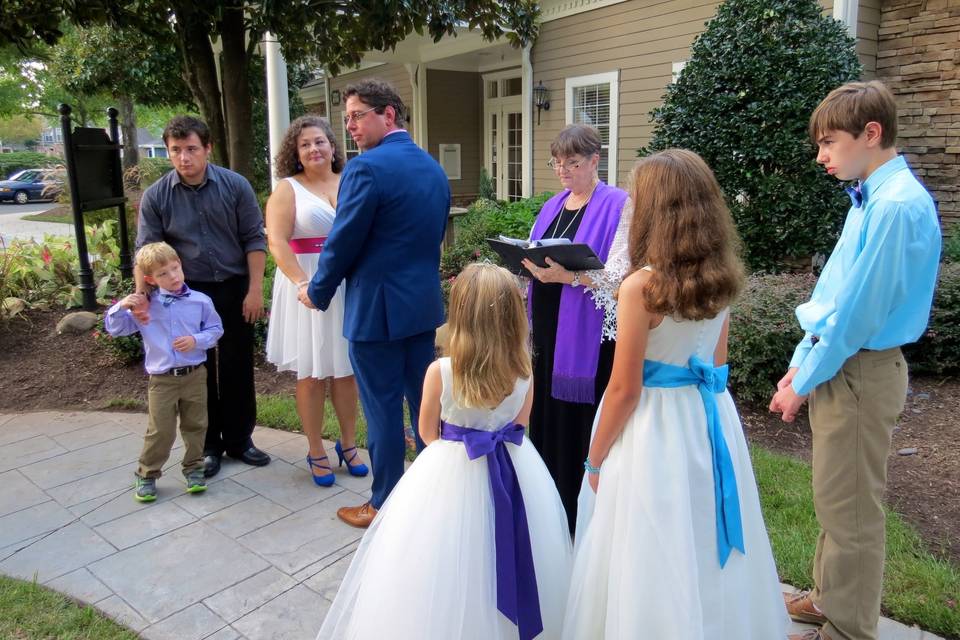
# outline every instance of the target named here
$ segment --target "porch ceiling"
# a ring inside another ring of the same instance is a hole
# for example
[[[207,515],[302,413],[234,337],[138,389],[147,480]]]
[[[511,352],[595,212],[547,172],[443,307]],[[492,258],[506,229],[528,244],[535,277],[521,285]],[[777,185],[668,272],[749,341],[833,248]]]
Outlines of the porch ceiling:
[[[505,40],[490,42],[483,39],[479,32],[467,29],[458,29],[456,37],[445,37],[435,43],[429,35],[412,34],[399,43],[394,50],[364,52],[363,58],[364,62],[374,62],[411,63],[416,64],[429,63],[430,68],[470,71],[480,71],[487,67],[501,63],[520,63],[521,57],[520,50],[514,48]]]

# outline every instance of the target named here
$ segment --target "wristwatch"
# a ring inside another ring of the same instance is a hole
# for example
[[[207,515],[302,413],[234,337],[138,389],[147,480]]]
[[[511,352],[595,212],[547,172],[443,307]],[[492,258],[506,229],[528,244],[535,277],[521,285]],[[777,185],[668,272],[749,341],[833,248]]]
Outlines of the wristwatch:
[[[576,271],[572,273],[574,273],[572,282],[570,284],[571,287],[577,287],[581,286],[580,275],[581,275],[579,271]]]

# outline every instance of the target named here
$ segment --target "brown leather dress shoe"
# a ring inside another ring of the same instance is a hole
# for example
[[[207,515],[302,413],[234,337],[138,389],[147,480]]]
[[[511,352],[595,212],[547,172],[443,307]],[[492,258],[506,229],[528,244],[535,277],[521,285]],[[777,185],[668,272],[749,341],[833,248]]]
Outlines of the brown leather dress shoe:
[[[826,616],[816,608],[810,596],[810,591],[804,591],[793,593],[783,593],[784,602],[789,615],[794,621],[820,625],[826,624],[827,620]]]
[[[832,640],[822,629],[811,629],[799,634],[792,634],[788,635],[788,640]]]
[[[374,519],[378,512],[369,502],[356,507],[343,507],[337,510],[337,516],[346,523],[352,526],[360,528],[367,528]]]

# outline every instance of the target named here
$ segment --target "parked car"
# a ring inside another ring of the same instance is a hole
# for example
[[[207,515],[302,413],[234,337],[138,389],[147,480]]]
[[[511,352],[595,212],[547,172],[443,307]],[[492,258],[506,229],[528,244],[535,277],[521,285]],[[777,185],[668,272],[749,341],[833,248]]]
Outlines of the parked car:
[[[9,179],[0,181],[0,201],[10,201],[20,204],[24,204],[31,200],[38,200],[42,199],[49,200],[55,199],[63,189],[63,180],[62,173],[56,169],[37,168],[22,170],[12,175]]]

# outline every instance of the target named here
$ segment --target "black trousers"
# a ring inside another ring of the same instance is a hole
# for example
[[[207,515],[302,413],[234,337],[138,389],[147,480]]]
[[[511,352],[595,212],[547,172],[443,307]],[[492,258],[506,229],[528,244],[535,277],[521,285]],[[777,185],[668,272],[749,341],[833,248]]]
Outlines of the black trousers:
[[[208,425],[204,448],[204,455],[239,454],[251,446],[256,417],[256,400],[254,382],[254,338],[253,325],[243,320],[242,305],[248,290],[249,279],[243,275],[220,282],[188,281],[188,286],[209,296],[222,320],[224,333],[217,346],[207,352]]]

